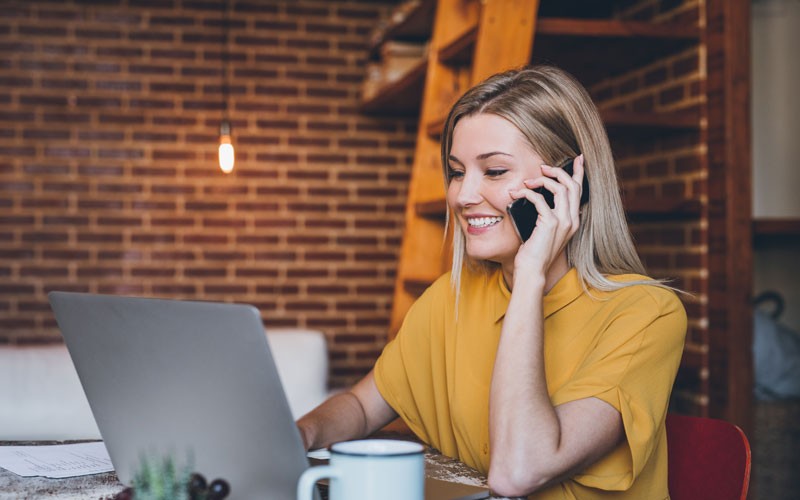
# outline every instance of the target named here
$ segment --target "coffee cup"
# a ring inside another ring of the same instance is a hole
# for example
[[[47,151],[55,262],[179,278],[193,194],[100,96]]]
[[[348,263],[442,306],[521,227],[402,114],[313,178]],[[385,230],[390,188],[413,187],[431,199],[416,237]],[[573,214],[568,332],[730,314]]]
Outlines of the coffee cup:
[[[342,442],[332,445],[329,465],[311,467],[302,474],[298,482],[297,493],[297,500],[312,500],[314,483],[324,478],[329,478],[329,500],[424,500],[424,448],[421,444],[407,441],[380,439],[367,439]]]

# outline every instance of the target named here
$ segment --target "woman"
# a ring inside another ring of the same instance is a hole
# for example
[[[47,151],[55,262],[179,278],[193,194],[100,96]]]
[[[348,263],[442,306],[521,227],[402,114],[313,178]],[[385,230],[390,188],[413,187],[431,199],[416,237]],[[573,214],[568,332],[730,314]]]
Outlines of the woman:
[[[496,494],[507,496],[534,494],[534,498],[668,498],[665,417],[669,396],[683,348],[687,316],[672,290],[645,276],[625,223],[610,147],[600,117],[587,92],[571,76],[553,67],[535,67],[498,74],[469,90],[454,106],[445,125],[442,147],[448,209],[454,222],[453,270],[436,281],[412,306],[397,337],[387,345],[372,371],[351,390],[330,400],[297,422],[306,444],[314,449],[338,440],[367,436],[399,415],[423,441],[487,474],[489,485]],[[523,244],[506,209],[509,203],[524,196],[539,212],[532,235]],[[588,177],[589,201],[581,204],[583,176]],[[553,194],[553,209],[535,189],[541,187]],[[574,158],[573,174],[554,166]]]

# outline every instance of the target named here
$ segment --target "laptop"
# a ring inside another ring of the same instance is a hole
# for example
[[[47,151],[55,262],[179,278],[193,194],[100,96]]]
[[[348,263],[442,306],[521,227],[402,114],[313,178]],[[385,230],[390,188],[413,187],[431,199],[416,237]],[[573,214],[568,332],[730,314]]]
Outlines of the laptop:
[[[129,485],[144,456],[158,461],[169,454],[180,467],[187,465],[210,480],[223,477],[231,486],[231,499],[269,498],[279,500],[295,498],[297,481],[309,463],[272,357],[259,311],[250,305],[143,298],[51,291],[48,298],[120,482]],[[443,481],[427,481],[426,500],[488,498],[488,489]]]

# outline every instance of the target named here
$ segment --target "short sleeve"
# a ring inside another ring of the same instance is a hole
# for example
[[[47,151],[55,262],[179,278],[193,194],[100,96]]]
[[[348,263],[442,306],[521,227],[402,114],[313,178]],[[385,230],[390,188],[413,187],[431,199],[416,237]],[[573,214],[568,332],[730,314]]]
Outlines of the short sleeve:
[[[612,490],[627,490],[647,463],[659,441],[673,383],[680,363],[686,331],[686,314],[681,302],[672,291],[648,285],[638,285],[623,289],[620,300],[614,300],[596,346],[567,383],[551,396],[554,405],[591,397],[603,400],[618,410],[622,417],[626,440],[611,453],[576,476],[574,480],[586,486]]]
[[[375,365],[374,371],[375,381],[379,391],[388,404],[392,407],[418,437],[427,443],[433,438],[429,434],[436,431],[430,424],[431,418],[428,414],[436,405],[436,392],[433,380],[431,357],[435,354],[436,333],[442,330],[444,303],[449,287],[449,274],[440,278],[417,299],[409,310],[396,337],[387,344]]]

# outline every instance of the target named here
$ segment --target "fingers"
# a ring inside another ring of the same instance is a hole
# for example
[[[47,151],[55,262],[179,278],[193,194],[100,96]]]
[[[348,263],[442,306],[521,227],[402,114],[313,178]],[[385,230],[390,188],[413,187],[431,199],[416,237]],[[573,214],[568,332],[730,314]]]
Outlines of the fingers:
[[[529,189],[510,192],[513,199],[525,197],[535,205],[541,217],[546,218],[551,215],[559,221],[559,226],[567,228],[570,235],[576,231],[579,225],[579,216],[582,182],[584,171],[584,158],[582,154],[574,159],[572,175],[564,169],[541,165],[542,177],[525,180],[524,184]],[[541,195],[531,190],[542,187],[553,194],[554,207],[550,207]]]
[[[585,159],[583,154],[581,154],[575,158],[573,169],[574,171],[572,177],[574,181],[579,185],[577,186],[582,186],[583,178],[585,174]]]

